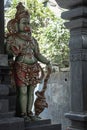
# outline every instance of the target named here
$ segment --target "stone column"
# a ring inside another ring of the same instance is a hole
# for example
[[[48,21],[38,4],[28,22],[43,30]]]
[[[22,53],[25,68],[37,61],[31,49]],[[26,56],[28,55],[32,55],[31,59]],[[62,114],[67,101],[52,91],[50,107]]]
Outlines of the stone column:
[[[8,86],[9,82],[8,84],[9,79],[8,72],[8,59],[7,55],[4,54],[4,1],[2,0],[0,2],[0,11],[1,9],[0,14],[0,116],[2,112],[3,113],[9,112],[8,111],[9,108],[8,105],[9,104],[8,101],[9,87]]]
[[[71,120],[71,126],[67,129],[70,130],[87,130],[87,0],[56,0],[59,6],[63,8],[67,9],[69,10],[62,13],[62,18],[68,20],[70,20],[64,24],[69,30],[70,28],[70,39],[69,43],[70,51],[70,70],[71,86],[70,84],[71,92],[71,110],[70,112],[65,114],[65,116]]]
[[[4,43],[3,45],[4,41],[4,4],[3,0],[1,0],[0,3],[0,11],[1,9],[0,14],[0,54],[4,52]]]
[[[8,64],[8,60],[7,55],[4,55],[4,0],[1,0],[0,3],[0,11],[1,9],[0,14],[0,66],[7,66]]]
[[[2,111],[4,112],[8,112],[7,111],[8,108],[8,110],[12,110],[15,109],[15,103],[16,99],[15,101],[16,98],[15,93],[15,89],[11,87],[8,86],[11,86],[10,83],[9,69],[10,69],[8,65],[8,56],[9,55],[5,54],[4,43],[4,0],[1,0],[0,3],[0,11],[1,9],[0,16],[0,90],[2,90],[0,93],[0,113],[2,113]],[[6,109],[4,109],[3,110],[3,106],[5,104],[5,107]],[[7,95],[7,99],[6,97]],[[5,103],[3,102],[7,102]],[[6,111],[4,111],[5,110],[7,110]]]

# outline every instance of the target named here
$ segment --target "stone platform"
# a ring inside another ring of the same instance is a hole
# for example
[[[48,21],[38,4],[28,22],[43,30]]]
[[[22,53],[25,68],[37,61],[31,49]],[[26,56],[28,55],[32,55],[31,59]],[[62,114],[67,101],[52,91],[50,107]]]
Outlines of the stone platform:
[[[24,120],[21,118],[13,117],[11,118],[6,118],[0,119],[0,130],[24,130]]]
[[[50,119],[44,120],[35,121],[30,123],[28,122],[24,122],[24,119],[22,118],[15,117],[12,117],[8,118],[4,118],[0,119],[0,130],[61,130],[61,125],[59,124],[51,124],[51,120]]]
[[[32,123],[25,122],[25,130],[61,130],[61,124],[51,124],[51,120],[49,119],[45,119],[47,120],[42,120],[31,122]]]

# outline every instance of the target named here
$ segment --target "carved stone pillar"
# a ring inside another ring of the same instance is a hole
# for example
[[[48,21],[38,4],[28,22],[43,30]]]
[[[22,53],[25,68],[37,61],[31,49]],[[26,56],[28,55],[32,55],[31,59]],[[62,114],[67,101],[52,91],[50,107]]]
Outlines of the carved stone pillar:
[[[70,75],[71,81],[71,86],[70,84],[71,90],[71,110],[70,112],[65,114],[65,116],[71,120],[71,126],[67,129],[70,130],[87,130],[87,0],[56,0],[59,6],[66,9],[70,9],[67,11],[62,13],[62,18],[68,20],[70,20],[64,24],[69,30],[70,28],[70,39],[69,43],[70,51],[70,69],[71,77]]]
[[[1,9],[0,14],[0,54],[3,54],[4,50],[4,4],[3,0],[1,0],[0,3],[0,11]]]
[[[9,92],[8,83],[9,85],[8,80],[9,80],[8,73],[8,56],[4,54],[4,1],[2,0],[0,2],[0,11],[1,9],[0,14],[0,115],[3,111],[4,114],[4,112],[8,112],[9,107],[7,106],[9,106],[8,103],[8,96]],[[6,109],[3,109],[4,108]]]
[[[0,14],[0,66],[8,66],[8,59],[7,55],[4,54],[4,0],[1,0],[0,3],[0,11],[1,9]]]
[[[1,0],[0,3],[0,11],[1,9],[0,16],[0,90],[4,91],[3,92],[3,98],[2,96],[2,92],[0,92],[0,113],[4,110],[3,108],[3,104],[6,100],[7,104],[8,111],[9,110],[14,110],[15,106],[15,101],[16,99],[15,92],[14,88],[8,86],[10,86],[11,79],[10,81],[9,70],[10,69],[8,65],[8,56],[9,55],[5,54],[4,43],[4,0]],[[5,90],[6,92],[8,88],[8,93],[5,92]],[[5,107],[6,109],[6,104]],[[7,99],[6,97],[7,95]]]

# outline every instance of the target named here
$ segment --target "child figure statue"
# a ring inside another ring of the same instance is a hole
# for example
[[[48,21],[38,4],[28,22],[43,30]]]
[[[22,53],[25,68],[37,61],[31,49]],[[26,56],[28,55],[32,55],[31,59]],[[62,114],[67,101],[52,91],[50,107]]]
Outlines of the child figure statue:
[[[7,28],[9,32],[7,36],[7,41],[6,48],[8,55],[8,56],[12,56],[15,57],[15,58],[13,66],[14,74],[14,78],[16,86],[17,99],[16,115],[20,117],[23,117],[28,120],[36,119],[32,112],[32,107],[34,100],[34,90],[37,84],[40,83],[41,77],[40,79],[39,73],[40,75],[41,68],[38,62],[38,61],[44,63],[42,64],[46,64],[48,69],[51,70],[51,66],[49,61],[40,53],[39,47],[37,42],[32,36],[30,24],[30,17],[29,13],[22,4],[21,1],[16,8],[17,10],[17,11],[15,15],[15,18],[10,20],[7,25]]]

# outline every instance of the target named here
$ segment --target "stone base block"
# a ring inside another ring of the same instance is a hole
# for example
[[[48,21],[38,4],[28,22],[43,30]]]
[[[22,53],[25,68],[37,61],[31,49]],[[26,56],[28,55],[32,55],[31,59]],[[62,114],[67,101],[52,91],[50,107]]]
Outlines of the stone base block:
[[[87,114],[83,113],[85,114],[79,113],[80,114],[74,113],[66,113],[65,116],[66,117],[70,119],[72,123],[71,122],[71,126],[66,129],[68,130],[87,130]]]
[[[80,129],[72,128],[69,127],[65,130],[87,130],[87,129],[82,128],[84,129],[82,129],[78,128]]]
[[[3,113],[0,113],[0,119],[5,118],[10,118],[15,116],[15,111],[11,112]]]
[[[8,118],[0,119],[0,130],[24,130],[24,122],[23,118],[19,118],[13,117],[15,118]]]
[[[53,124],[52,126],[51,121],[50,119],[45,119],[47,120],[40,120],[32,122],[25,122],[25,130],[61,130],[61,125],[59,124]]]
[[[47,125],[34,126],[25,128],[25,130],[61,130],[61,125],[59,124],[50,125],[52,124],[45,124]]]
[[[25,127],[40,126],[43,125],[51,124],[51,120],[50,119],[46,119],[44,120],[40,120],[32,122],[28,123],[30,122],[25,122]]]

